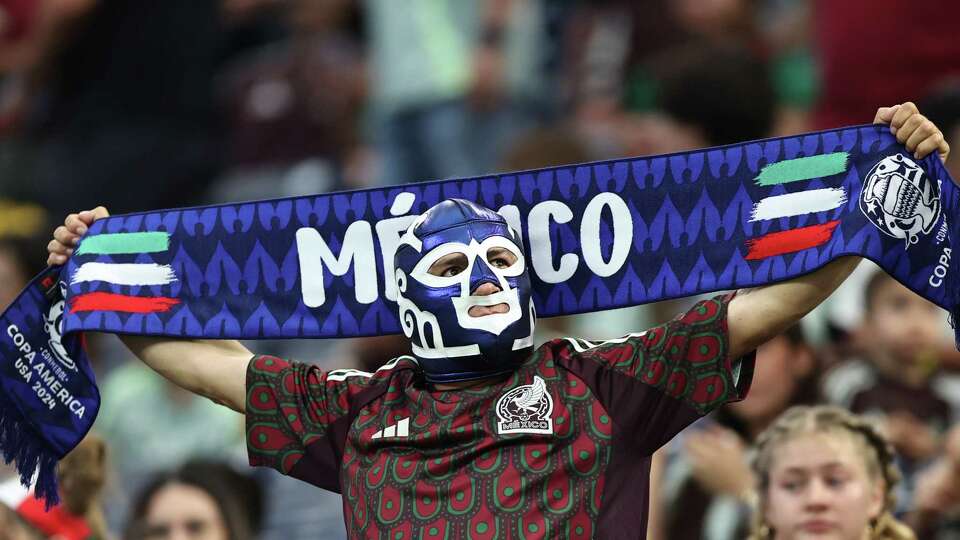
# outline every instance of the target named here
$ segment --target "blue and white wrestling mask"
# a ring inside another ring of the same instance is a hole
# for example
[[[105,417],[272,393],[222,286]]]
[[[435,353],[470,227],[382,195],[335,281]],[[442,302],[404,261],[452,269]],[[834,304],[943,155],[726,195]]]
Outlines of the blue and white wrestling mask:
[[[470,380],[512,372],[532,350],[535,314],[531,298],[531,287],[519,232],[512,229],[503,217],[493,211],[465,200],[451,199],[433,206],[413,222],[401,238],[395,257],[395,274],[400,323],[406,336],[411,340],[412,348],[429,382],[450,382]],[[485,284],[482,290],[493,294],[473,295]]]

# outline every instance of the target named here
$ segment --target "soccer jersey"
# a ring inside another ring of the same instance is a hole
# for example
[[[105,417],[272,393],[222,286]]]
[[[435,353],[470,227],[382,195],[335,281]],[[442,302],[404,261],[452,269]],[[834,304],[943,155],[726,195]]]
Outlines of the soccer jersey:
[[[651,454],[691,422],[721,404],[745,396],[752,376],[753,355],[734,360],[727,359],[726,297],[700,302],[688,312],[667,324],[616,340],[596,342],[570,338],[553,340],[541,346],[506,380],[476,389],[432,391],[413,357],[398,357],[372,374],[351,370],[323,371],[313,366],[261,355],[250,361],[247,378],[247,436],[250,465],[273,467],[281,472],[342,494],[346,530],[351,537],[404,539],[517,538],[636,538],[645,536]]]

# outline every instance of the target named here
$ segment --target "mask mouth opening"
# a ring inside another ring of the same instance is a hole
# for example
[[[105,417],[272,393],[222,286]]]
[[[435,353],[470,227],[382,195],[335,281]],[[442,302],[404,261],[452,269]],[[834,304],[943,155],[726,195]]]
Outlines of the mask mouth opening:
[[[510,309],[509,305],[505,302],[499,303],[487,306],[485,305],[474,305],[468,309],[468,316],[475,318],[498,314],[502,314],[507,313]]]
[[[519,304],[518,292],[516,288],[508,288],[499,292],[487,295],[453,296],[451,300],[455,309],[456,317],[460,327],[466,330],[479,330],[498,335],[510,325],[522,317],[522,311]]]

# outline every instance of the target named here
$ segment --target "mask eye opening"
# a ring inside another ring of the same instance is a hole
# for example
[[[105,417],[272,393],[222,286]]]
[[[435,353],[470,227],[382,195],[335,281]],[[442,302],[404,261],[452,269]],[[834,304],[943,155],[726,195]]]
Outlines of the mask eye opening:
[[[519,258],[512,250],[502,246],[493,246],[488,248],[485,254],[486,262],[493,268],[499,270],[508,270],[516,264]]]
[[[436,259],[427,269],[427,273],[439,277],[453,277],[458,275],[467,269],[469,265],[469,259],[465,253],[459,252],[452,252],[444,255]]]

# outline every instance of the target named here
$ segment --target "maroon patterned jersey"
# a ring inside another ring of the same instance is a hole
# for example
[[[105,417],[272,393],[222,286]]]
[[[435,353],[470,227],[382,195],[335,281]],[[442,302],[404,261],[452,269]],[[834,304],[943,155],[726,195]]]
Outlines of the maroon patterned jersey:
[[[696,418],[725,402],[744,397],[752,376],[753,356],[731,362],[727,357],[726,298],[705,301],[672,322],[617,340],[595,343],[579,339],[557,339],[543,345],[507,380],[475,390],[433,391],[425,385],[416,361],[408,356],[395,359],[372,374],[351,370],[322,371],[315,367],[267,356],[256,357],[249,365],[247,380],[247,434],[250,465],[265,466],[342,494],[347,531],[351,537],[404,539],[641,537],[645,535],[650,455]]]

